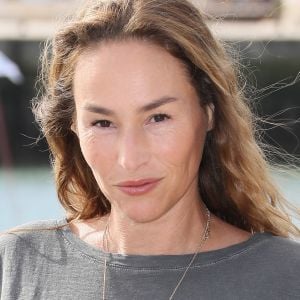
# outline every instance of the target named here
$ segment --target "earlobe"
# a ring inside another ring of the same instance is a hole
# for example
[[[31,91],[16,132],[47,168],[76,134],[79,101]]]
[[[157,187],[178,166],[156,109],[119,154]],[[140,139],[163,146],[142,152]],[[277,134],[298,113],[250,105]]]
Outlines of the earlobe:
[[[206,106],[206,112],[208,120],[207,123],[208,121],[207,125],[208,123],[207,131],[209,131],[213,129],[214,127],[214,115],[215,107],[213,103],[211,103]]]
[[[75,123],[73,122],[71,126],[71,130],[77,135],[77,129]]]

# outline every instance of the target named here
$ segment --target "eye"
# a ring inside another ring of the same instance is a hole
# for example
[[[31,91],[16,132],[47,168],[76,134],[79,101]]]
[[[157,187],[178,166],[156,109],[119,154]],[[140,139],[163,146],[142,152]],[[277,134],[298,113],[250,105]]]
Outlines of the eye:
[[[92,125],[95,126],[103,128],[107,128],[111,127],[112,122],[111,122],[107,120],[98,120],[94,122],[93,121]]]
[[[155,123],[164,121],[170,119],[170,116],[166,114],[155,114],[157,115],[153,115],[150,119],[151,120],[149,121],[154,120]]]

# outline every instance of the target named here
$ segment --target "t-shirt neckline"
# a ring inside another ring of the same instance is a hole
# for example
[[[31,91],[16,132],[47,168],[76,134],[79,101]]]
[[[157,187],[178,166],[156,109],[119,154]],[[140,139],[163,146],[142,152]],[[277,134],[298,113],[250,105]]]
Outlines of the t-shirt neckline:
[[[124,268],[139,269],[176,269],[185,268],[193,256],[193,254],[173,255],[127,255],[112,253],[107,253],[85,242],[72,232],[66,218],[57,220],[57,226],[61,227],[58,231],[62,234],[64,238],[75,251],[78,251],[87,258],[93,261],[99,261],[99,263],[103,263],[106,257],[107,263],[112,266]],[[199,252],[195,261],[192,267],[198,267],[211,264],[246,253],[271,237],[272,237],[272,234],[267,232],[257,232],[252,235],[246,241],[223,248],[204,252]]]

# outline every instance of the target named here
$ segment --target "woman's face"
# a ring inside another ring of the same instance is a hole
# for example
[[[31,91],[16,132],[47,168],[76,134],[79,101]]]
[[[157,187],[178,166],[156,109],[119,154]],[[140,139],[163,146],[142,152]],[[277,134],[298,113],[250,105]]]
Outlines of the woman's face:
[[[198,170],[201,160],[206,133],[212,126],[211,109],[201,107],[195,90],[190,84],[184,69],[179,60],[170,55],[167,51],[148,42],[138,41],[126,41],[122,42],[108,42],[86,51],[80,56],[75,70],[74,85],[74,92],[76,108],[76,123],[74,129],[78,136],[83,154],[94,175],[101,190],[111,203],[113,211],[137,222],[150,222],[170,213],[179,206],[183,209],[195,201],[199,201],[198,184]]]

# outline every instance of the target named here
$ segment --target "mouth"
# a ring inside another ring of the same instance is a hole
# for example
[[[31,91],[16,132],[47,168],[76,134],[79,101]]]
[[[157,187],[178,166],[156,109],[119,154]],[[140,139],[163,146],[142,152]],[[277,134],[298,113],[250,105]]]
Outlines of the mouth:
[[[158,184],[161,179],[162,178],[156,179],[158,178],[151,178],[147,179],[137,180],[122,182],[116,185],[120,190],[126,194],[133,196],[141,195],[149,192],[155,188]]]

